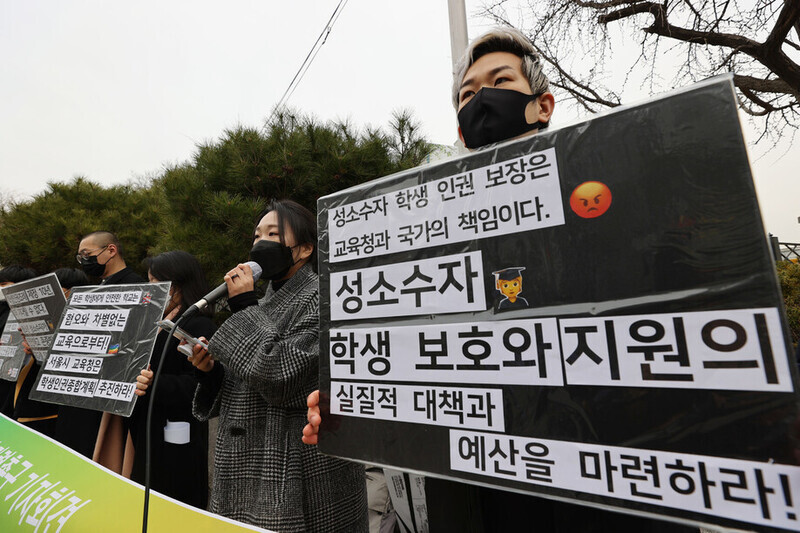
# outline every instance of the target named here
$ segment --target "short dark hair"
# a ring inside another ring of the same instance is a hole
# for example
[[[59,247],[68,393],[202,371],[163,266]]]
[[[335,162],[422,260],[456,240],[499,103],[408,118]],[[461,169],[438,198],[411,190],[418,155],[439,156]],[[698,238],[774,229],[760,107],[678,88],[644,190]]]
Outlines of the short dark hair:
[[[179,250],[163,252],[155,257],[146,258],[143,263],[153,277],[160,281],[169,281],[181,290],[181,305],[183,312],[207,294],[209,290],[205,275],[197,259],[190,253]],[[210,306],[203,311],[210,315],[213,311]]]
[[[18,264],[14,264],[3,268],[0,271],[0,283],[8,282],[15,283],[22,282],[34,278],[38,275],[35,270]]]
[[[281,200],[272,200],[257,217],[256,227],[262,218],[272,211],[276,211],[278,219],[278,227],[280,235],[280,242],[285,245],[284,238],[284,228],[287,223],[295,237],[295,245],[312,244],[312,252],[308,260],[312,267],[314,272],[318,272],[317,257],[317,227],[315,215],[307,208],[292,200],[283,199]]]
[[[114,244],[120,257],[124,257],[122,245],[115,234],[104,230],[100,230],[84,235],[81,239],[81,241],[87,238],[91,237],[95,238],[100,246],[107,246],[111,244]]]
[[[58,279],[60,284],[63,289],[70,289],[81,286],[89,285],[90,282],[87,276],[82,270],[74,268],[59,268],[53,272]]]

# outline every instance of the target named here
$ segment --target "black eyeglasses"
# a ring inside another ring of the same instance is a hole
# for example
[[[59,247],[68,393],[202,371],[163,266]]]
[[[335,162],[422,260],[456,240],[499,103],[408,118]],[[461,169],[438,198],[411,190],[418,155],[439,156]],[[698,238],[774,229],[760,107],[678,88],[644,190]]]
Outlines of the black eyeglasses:
[[[77,254],[76,257],[78,264],[83,264],[88,261],[89,257],[92,257],[92,252],[100,251],[97,255],[106,249],[110,245],[107,245],[100,248],[93,250],[84,251]]]

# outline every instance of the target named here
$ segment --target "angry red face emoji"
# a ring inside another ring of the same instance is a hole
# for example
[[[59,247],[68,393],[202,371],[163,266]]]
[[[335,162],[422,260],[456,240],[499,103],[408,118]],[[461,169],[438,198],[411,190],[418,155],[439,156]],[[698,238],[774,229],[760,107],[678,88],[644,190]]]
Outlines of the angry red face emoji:
[[[579,216],[583,218],[595,218],[604,214],[609,208],[612,201],[612,197],[610,189],[603,183],[595,181],[587,181],[575,188],[570,197],[570,205],[573,211]]]

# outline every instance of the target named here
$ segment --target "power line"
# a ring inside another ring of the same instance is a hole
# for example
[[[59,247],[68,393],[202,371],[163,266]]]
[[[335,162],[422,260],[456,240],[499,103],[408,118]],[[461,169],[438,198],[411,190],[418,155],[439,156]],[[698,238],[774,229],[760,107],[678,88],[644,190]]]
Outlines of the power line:
[[[265,124],[270,124],[277,111],[286,103],[302,80],[321,48],[325,43],[332,30],[333,26],[338,19],[346,4],[350,0],[340,0],[334,11],[303,62],[284,93],[281,98],[275,106],[269,118]]]

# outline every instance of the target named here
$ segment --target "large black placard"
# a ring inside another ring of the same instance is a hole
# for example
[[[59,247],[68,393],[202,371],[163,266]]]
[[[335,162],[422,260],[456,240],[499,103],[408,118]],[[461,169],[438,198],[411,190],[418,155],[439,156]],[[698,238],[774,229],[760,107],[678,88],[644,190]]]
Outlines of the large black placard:
[[[739,123],[731,78],[723,77],[573,125],[388,177],[320,199],[321,382],[323,419],[319,446],[325,453],[465,481],[704,523],[773,529],[799,530],[800,471],[795,437],[798,418],[796,375],[775,271],[767,245]]]

